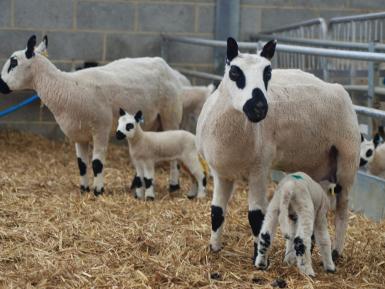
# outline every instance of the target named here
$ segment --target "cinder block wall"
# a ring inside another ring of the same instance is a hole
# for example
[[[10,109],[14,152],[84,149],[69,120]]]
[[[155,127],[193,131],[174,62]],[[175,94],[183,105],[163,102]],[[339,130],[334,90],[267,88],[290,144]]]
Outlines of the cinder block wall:
[[[71,70],[85,61],[97,61],[103,64],[122,57],[160,56],[160,33],[170,33],[176,35],[214,38],[215,12],[215,0],[12,0],[0,0],[0,64],[1,66],[14,50],[23,49],[30,34],[36,34],[40,37],[47,33],[49,38],[49,53],[52,60],[61,70]],[[368,0],[241,0],[241,8],[240,39],[247,40],[250,35],[256,32],[316,17],[329,17],[379,11],[385,8],[382,1]],[[15,127],[57,137],[60,133],[52,117],[47,110],[36,103],[12,115],[0,119],[0,127]],[[169,53],[169,62],[176,67],[184,67],[209,71],[213,70],[212,59],[212,49],[180,44],[171,46]],[[19,93],[8,96],[1,95],[0,111],[26,97]]]

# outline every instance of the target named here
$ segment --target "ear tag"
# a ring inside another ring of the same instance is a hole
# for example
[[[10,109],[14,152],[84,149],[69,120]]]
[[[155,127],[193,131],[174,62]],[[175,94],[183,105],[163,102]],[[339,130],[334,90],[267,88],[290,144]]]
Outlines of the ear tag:
[[[202,170],[205,172],[206,176],[209,176],[209,167],[205,159],[199,154],[198,153],[198,157]]]
[[[46,57],[47,59],[49,56],[48,51],[46,50],[45,50],[40,54]]]

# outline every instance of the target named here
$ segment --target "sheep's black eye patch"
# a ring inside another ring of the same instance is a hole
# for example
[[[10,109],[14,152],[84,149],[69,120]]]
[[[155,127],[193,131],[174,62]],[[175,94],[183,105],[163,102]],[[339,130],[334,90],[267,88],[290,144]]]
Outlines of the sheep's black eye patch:
[[[265,86],[265,88],[267,91],[268,83],[270,81],[271,77],[271,70],[272,70],[270,65],[264,68],[263,75],[263,79]]]
[[[126,126],[126,130],[129,131],[134,128],[134,125],[132,123],[128,123]]]
[[[10,64],[8,69],[8,73],[14,68],[18,65],[18,61],[17,61],[16,57],[11,57],[10,60]]]
[[[243,72],[238,66],[233,65],[230,67],[229,76],[231,80],[236,82],[236,84],[239,89],[243,89],[245,87],[246,81],[245,76]]]

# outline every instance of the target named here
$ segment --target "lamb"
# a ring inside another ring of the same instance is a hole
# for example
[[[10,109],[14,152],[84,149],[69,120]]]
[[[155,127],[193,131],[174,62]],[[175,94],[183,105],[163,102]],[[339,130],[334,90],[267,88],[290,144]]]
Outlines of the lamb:
[[[143,198],[143,190],[145,190],[144,195],[145,199],[153,200],[155,196],[153,185],[155,163],[162,161],[176,160],[182,162],[196,182],[193,181],[193,188],[188,194],[189,199],[196,197],[201,198],[206,196],[205,188],[206,186],[206,178],[203,167],[201,166],[195,144],[195,136],[187,131],[179,130],[160,132],[144,132],[139,124],[143,122],[143,115],[140,110],[134,116],[120,109],[120,116],[116,133],[116,138],[120,140],[127,137],[131,159],[135,167],[137,174],[133,183],[136,188],[135,196],[139,198]]]
[[[178,129],[182,118],[183,105],[180,93],[182,86],[176,73],[164,60],[158,57],[150,58],[128,58],[117,60],[105,65],[67,73],[59,70],[45,57],[40,53],[47,47],[47,38],[45,37],[42,44],[35,50],[36,36],[32,36],[28,41],[26,50],[16,51],[5,63],[1,73],[0,84],[0,92],[8,94],[11,90],[26,89],[32,89],[36,91],[45,105],[50,109],[63,132],[70,139],[75,142],[76,152],[80,174],[80,188],[82,192],[89,191],[87,171],[89,143],[93,143],[92,167],[94,175],[94,195],[100,195],[104,192],[103,170],[111,129],[119,114],[119,108],[134,112],[141,108],[147,114],[147,121],[144,129],[151,129],[159,123],[159,118],[164,130]],[[171,165],[170,185],[175,187],[178,183],[178,174],[177,163],[173,161]]]
[[[210,94],[214,91],[215,87],[213,84],[206,86],[193,86],[189,87],[185,86],[182,90],[183,106],[183,115],[182,119],[181,128],[195,134],[197,121],[198,118],[204,103],[207,99]]]
[[[327,215],[330,205],[329,197],[333,199],[332,190],[325,192],[323,188],[306,174],[299,172],[288,175],[281,180],[268,207],[263,225],[259,235],[258,251],[258,255],[256,259],[256,266],[260,269],[267,269],[268,265],[268,251],[272,243],[277,225],[279,220],[281,231],[286,240],[286,245],[285,262],[292,264],[296,262],[299,269],[308,276],[316,277],[312,267],[311,256],[311,238],[314,231],[315,240],[320,247],[320,251],[324,268],[328,272],[335,272],[335,266],[331,254],[331,243],[328,228]]]
[[[327,180],[336,184],[337,201],[335,219],[336,233],[332,258],[336,259],[342,253],[348,218],[348,194],[353,184],[359,163],[360,135],[357,118],[349,95],[341,85],[325,83],[311,74],[292,69],[282,69],[271,70],[271,60],[275,52],[276,41],[269,41],[258,55],[239,53],[237,42],[230,37],[227,42],[227,57],[224,76],[218,88],[207,100],[198,119],[196,139],[198,151],[208,163],[214,182],[214,189],[211,210],[212,226],[210,244],[213,251],[218,251],[222,248],[221,239],[227,204],[233,190],[235,181],[240,178],[248,180],[249,187],[248,198],[249,209],[248,217],[254,238],[255,258],[258,253],[258,237],[262,225],[267,204],[266,196],[268,175],[271,169],[277,169],[288,173],[298,171],[303,171],[316,181]]]
[[[379,144],[378,138],[375,136],[372,142],[366,139],[361,135],[360,163],[361,168],[366,165],[370,174],[384,178],[385,178],[385,143]]]

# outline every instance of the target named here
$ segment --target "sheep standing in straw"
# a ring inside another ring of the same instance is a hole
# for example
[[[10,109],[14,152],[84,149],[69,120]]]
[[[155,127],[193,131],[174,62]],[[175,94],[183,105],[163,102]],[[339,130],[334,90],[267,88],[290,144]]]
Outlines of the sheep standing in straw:
[[[192,190],[188,194],[189,198],[197,197],[201,198],[205,197],[206,176],[198,158],[198,155],[195,144],[195,136],[187,131],[180,130],[160,132],[144,132],[141,128],[140,124],[143,120],[142,112],[138,111],[134,116],[121,109],[116,134],[117,139],[123,139],[127,137],[131,159],[135,167],[137,174],[133,183],[136,188],[136,198],[155,199],[153,184],[154,176],[154,167],[156,162],[175,160],[181,161],[195,180]]]
[[[49,108],[65,135],[76,143],[76,151],[80,173],[81,191],[89,191],[87,172],[89,142],[93,143],[92,165],[94,176],[94,192],[96,196],[104,192],[103,171],[106,152],[113,120],[117,119],[120,106],[129,111],[136,111],[140,108],[146,113],[147,119],[145,129],[150,129],[159,123],[159,117],[163,130],[178,129],[182,118],[182,100],[180,96],[181,85],[177,74],[160,58],[140,58],[132,59],[128,58],[115,61],[107,65],[68,73],[60,71],[45,57],[40,54],[43,45],[35,50],[36,37],[32,36],[28,41],[27,49],[15,52],[11,56],[5,63],[1,73],[0,84],[0,92],[8,94],[11,90],[24,89],[32,89],[36,91],[45,105]],[[171,162],[171,171],[170,186],[178,186],[178,171],[176,162]]]
[[[293,174],[288,175],[281,180],[268,207],[263,225],[259,236],[258,251],[258,255],[255,262],[257,267],[265,270],[268,266],[268,259],[267,255],[273,241],[275,231],[279,221],[281,231],[286,240],[286,246],[285,261],[291,264],[297,263],[298,268],[304,273],[310,276],[315,276],[311,260],[311,237],[314,231],[315,240],[320,247],[320,251],[324,268],[328,272],[335,272],[335,266],[331,254],[331,243],[328,231],[327,213],[329,209],[330,205],[329,197],[334,197],[329,192],[325,192],[321,186],[304,173],[297,172]],[[294,221],[288,217],[294,215]]]
[[[236,180],[240,178],[247,178],[249,185],[248,199],[249,207],[248,219],[254,236],[255,258],[258,252],[258,236],[262,225],[267,204],[266,196],[268,176],[271,168],[287,172],[302,171],[311,176],[315,181],[328,180],[336,184],[337,204],[335,217],[336,235],[333,254],[335,259],[342,253],[348,218],[348,194],[353,184],[359,163],[360,136],[357,117],[348,94],[341,85],[326,83],[312,75],[298,70],[272,70],[270,61],[274,54],[276,42],[269,41],[258,55],[239,53],[237,42],[229,37],[227,45],[227,57],[224,77],[218,88],[208,99],[204,105],[198,120],[196,137],[198,150],[209,164],[214,180],[214,190],[211,210],[212,228],[210,243],[212,249],[217,252],[222,247],[221,238],[227,205]]]

